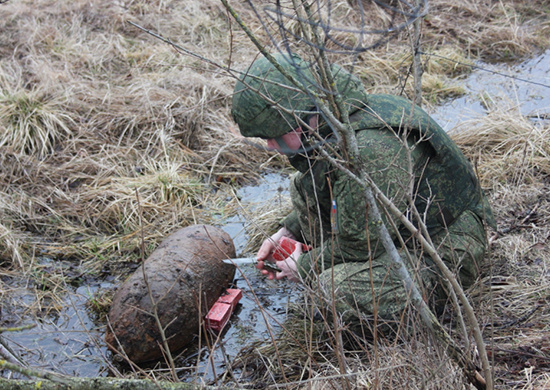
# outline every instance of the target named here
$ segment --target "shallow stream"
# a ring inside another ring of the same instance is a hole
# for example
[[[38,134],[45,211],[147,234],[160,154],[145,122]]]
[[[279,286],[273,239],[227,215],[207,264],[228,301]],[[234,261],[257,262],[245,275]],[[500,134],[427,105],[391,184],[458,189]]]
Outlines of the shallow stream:
[[[107,376],[118,365],[112,363],[112,356],[107,350],[103,341],[103,325],[95,322],[86,306],[93,298],[97,290],[112,288],[112,282],[106,281],[93,283],[73,289],[61,302],[54,302],[60,308],[56,315],[45,314],[35,328],[16,332],[3,333],[3,337],[14,351],[30,366],[76,376]],[[295,296],[292,284],[265,280],[252,266],[244,266],[241,274],[237,273],[236,285],[244,291],[243,299],[212,355],[206,347],[197,345],[178,358],[178,364],[182,369],[179,374],[183,380],[201,379],[208,381],[223,372],[226,359],[233,359],[243,346],[255,340],[270,342],[268,328],[277,328],[277,323],[284,320],[288,302]],[[431,114],[447,131],[462,121],[485,115],[484,100],[490,99],[498,104],[519,108],[525,116],[550,118],[550,50],[538,57],[516,65],[494,65],[480,64],[486,71],[477,69],[463,81],[467,92],[464,96],[445,103]],[[268,174],[257,185],[241,188],[238,194],[244,206],[277,201],[281,188],[287,188],[287,178],[274,174]],[[237,256],[241,256],[248,238],[245,231],[246,221],[242,214],[225,221],[224,228],[234,240],[237,250]],[[14,287],[4,299],[3,309],[14,305],[32,305],[32,294],[24,287]],[[70,266],[60,263],[47,265],[57,270]],[[510,75],[517,79],[510,78],[494,72]],[[4,309],[3,316],[11,314]],[[538,84],[530,83],[522,80],[529,80]]]

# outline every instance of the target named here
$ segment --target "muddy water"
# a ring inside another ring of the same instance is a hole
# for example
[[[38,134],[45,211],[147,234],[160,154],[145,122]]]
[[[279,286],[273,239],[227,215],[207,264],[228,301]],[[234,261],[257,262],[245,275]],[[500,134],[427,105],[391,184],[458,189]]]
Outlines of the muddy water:
[[[4,333],[3,337],[11,347],[31,366],[77,376],[106,376],[114,370],[123,370],[121,366],[115,363],[103,343],[104,325],[96,323],[84,305],[94,296],[95,291],[114,287],[108,282],[96,282],[72,290],[61,302],[54,302],[61,310],[54,316],[46,313],[36,328],[15,333]],[[270,329],[277,331],[278,323],[283,321],[288,303],[297,296],[296,287],[290,283],[267,281],[251,266],[244,266],[237,275],[236,285],[244,290],[244,297],[230,324],[212,351],[203,343],[194,344],[177,359],[181,379],[188,381],[196,379],[209,381],[224,371],[226,359],[234,358],[244,345],[256,340],[270,341]],[[490,99],[496,103],[519,108],[523,114],[534,117],[550,115],[550,50],[540,56],[515,66],[479,64],[493,72],[503,73],[523,79],[519,80],[476,69],[464,82],[467,92],[464,96],[444,104],[431,114],[447,131],[462,121],[481,116],[485,113],[484,100]],[[287,178],[274,174],[265,176],[257,185],[240,189],[238,195],[245,206],[270,202],[274,205],[287,187]],[[24,312],[10,313],[5,307],[33,305],[31,294],[23,287],[14,287],[3,303],[3,320],[12,317],[24,324],[32,320],[24,318]],[[238,256],[249,255],[243,252],[248,238],[245,231],[246,219],[243,214],[224,221],[224,228],[234,239]],[[521,81],[529,80],[538,84]]]
[[[183,359],[186,363],[180,366],[187,366],[193,369],[181,377],[187,380],[199,379],[208,381],[212,380],[224,372],[227,360],[231,361],[240,352],[243,347],[255,341],[263,341],[270,344],[272,335],[276,334],[285,318],[288,304],[296,300],[299,295],[299,286],[287,281],[270,281],[263,277],[253,265],[239,266],[235,280],[235,285],[243,291],[243,297],[227,328],[222,335],[216,348],[212,350],[206,347],[199,351],[199,356],[193,355]],[[253,212],[255,208],[267,203],[275,205],[280,202],[282,197],[287,195],[288,178],[278,174],[266,174],[257,185],[240,188],[237,194],[242,204],[248,213]],[[241,213],[234,217],[227,220],[223,228],[233,239],[238,257],[251,256],[255,254],[244,252],[248,239],[246,232],[246,216]]]

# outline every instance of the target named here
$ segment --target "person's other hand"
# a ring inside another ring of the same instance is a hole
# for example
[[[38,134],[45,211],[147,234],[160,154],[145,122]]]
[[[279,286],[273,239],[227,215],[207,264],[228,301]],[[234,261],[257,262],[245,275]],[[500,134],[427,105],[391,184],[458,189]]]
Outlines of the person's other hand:
[[[275,263],[275,261],[273,258],[273,254],[277,246],[277,244],[282,237],[288,237],[293,239],[295,238],[293,234],[284,227],[263,242],[260,248],[257,253],[257,257],[258,263],[256,267],[260,270],[263,275],[267,275],[270,280],[275,279],[275,273],[272,271],[264,268],[265,261],[269,261]]]
[[[275,261],[272,256],[276,248],[277,244],[282,237],[288,237],[294,239],[294,235],[284,227],[270,237],[265,240],[264,241],[261,246],[257,253],[257,257],[258,261],[264,261],[266,260],[274,262]]]

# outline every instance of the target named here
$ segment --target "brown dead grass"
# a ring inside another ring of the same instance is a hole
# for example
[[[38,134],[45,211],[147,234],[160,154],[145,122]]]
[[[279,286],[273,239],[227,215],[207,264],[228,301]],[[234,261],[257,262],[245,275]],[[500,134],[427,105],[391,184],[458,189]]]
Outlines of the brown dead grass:
[[[264,169],[284,164],[277,157],[262,165],[272,156],[243,142],[228,114],[233,80],[218,69],[177,51],[128,24],[129,20],[158,32],[204,57],[240,68],[253,59],[258,52],[235,26],[231,25],[218,1],[89,1],[13,0],[0,5],[0,259],[6,270],[17,268],[38,279],[46,278],[35,263],[37,256],[75,259],[91,272],[111,263],[134,261],[140,257],[140,237],[143,232],[149,252],[169,232],[192,223],[220,223],[238,208],[233,186],[254,181]],[[548,255],[548,126],[537,127],[517,114],[493,109],[487,119],[471,124],[454,138],[477,165],[483,186],[488,189],[500,228],[493,245],[491,274],[472,293],[486,328],[486,337],[495,341],[493,353],[502,388],[538,388],[548,381],[547,351]],[[524,58],[547,46],[550,32],[547,1],[431,0],[431,12],[423,23],[423,50],[457,60],[459,64],[426,55],[425,100],[430,104],[462,92],[455,77],[470,72],[466,65],[475,59],[510,60]],[[411,93],[410,80],[404,80],[411,63],[408,39],[404,33],[396,40],[357,57],[331,56],[344,65],[353,65],[370,92]],[[414,366],[416,356],[422,356],[423,370],[429,371],[429,341],[419,339],[415,348],[386,348],[376,362],[391,369],[378,374],[353,355],[349,363],[360,372],[358,387],[377,382],[420,389],[429,376]],[[357,13],[349,1],[334,1],[334,21],[348,27],[356,24]],[[373,29],[388,25],[388,14],[368,0],[363,2]],[[256,241],[270,230],[278,216],[268,210],[257,212]],[[233,4],[263,40],[267,34],[242,2]],[[358,36],[341,29],[334,37],[342,43],[357,44]],[[323,376],[334,373],[328,364],[313,374]],[[57,277],[43,283],[53,286],[60,285]],[[517,361],[506,358],[509,350],[514,351]],[[288,22],[288,31],[296,31],[295,22]],[[276,31],[272,21],[267,21],[267,30]],[[406,377],[419,379],[414,386]]]
[[[2,163],[7,169],[2,171],[3,195],[11,215],[3,220],[15,231],[31,231],[49,244],[43,247],[43,255],[59,255],[58,247],[64,255],[72,256],[71,248],[78,236],[78,254],[83,255],[81,241],[100,236],[117,236],[124,246],[137,248],[135,239],[128,246],[125,237],[134,236],[139,226],[144,226],[146,238],[160,238],[176,227],[200,221],[210,222],[220,210],[209,208],[220,203],[212,192],[212,183],[247,182],[258,176],[250,162],[263,160],[262,152],[246,147],[231,131],[235,129],[227,114],[227,105],[231,90],[231,80],[215,71],[206,71],[200,62],[180,55],[168,46],[153,40],[127,24],[128,20],[137,20],[148,27],[168,11],[184,15],[184,19],[170,17],[162,26],[163,33],[176,37],[203,55],[219,61],[227,51],[215,51],[227,21],[218,18],[219,6],[195,2],[150,4],[146,3],[74,2],[56,3],[44,1],[40,3],[22,2],[4,4],[0,10],[5,15],[0,75],[2,94]]]

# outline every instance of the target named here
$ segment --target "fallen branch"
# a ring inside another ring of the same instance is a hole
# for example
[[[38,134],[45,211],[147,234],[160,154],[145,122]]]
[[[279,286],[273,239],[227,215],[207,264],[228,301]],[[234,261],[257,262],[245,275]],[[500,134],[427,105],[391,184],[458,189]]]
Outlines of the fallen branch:
[[[230,389],[237,390],[240,388],[234,386],[228,387],[219,386],[213,387],[202,384],[184,383],[178,383],[166,381],[159,381],[144,379],[131,379],[113,378],[95,377],[91,378],[87,377],[74,377],[64,376],[54,373],[33,368],[29,368],[8,362],[5,360],[0,360],[0,369],[5,369],[22,374],[30,378],[37,378],[39,379],[21,380],[11,380],[4,378],[0,378],[0,389],[7,390],[34,390],[38,389],[45,390],[60,390],[64,389],[77,390],[114,390],[118,389],[147,390],[199,390]]]
[[[64,384],[57,383],[47,380],[9,380],[0,378],[0,388],[6,390],[34,390],[38,389],[45,390],[58,390],[62,389],[81,390],[114,390],[118,389],[147,390],[190,390],[239,389],[235,387],[213,387],[199,384],[183,383],[177,383],[165,381],[157,381],[133,379],[101,378],[67,378]]]

